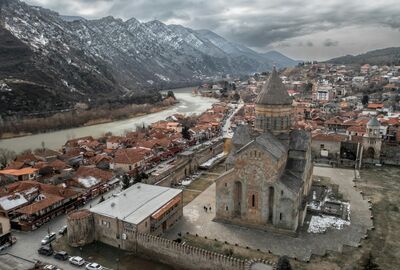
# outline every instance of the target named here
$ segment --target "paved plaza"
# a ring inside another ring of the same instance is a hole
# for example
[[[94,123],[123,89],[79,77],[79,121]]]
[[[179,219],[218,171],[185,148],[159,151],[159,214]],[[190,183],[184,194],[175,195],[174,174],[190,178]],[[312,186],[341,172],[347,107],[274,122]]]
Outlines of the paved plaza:
[[[185,233],[196,234],[210,238],[231,243],[264,251],[270,251],[276,255],[285,255],[305,261],[309,260],[312,254],[319,255],[323,255],[328,251],[342,251],[343,245],[357,247],[362,239],[373,225],[369,208],[369,204],[353,186],[354,170],[320,167],[314,167],[314,175],[321,176],[330,177],[332,182],[339,185],[339,192],[343,195],[343,199],[349,201],[351,205],[351,226],[345,226],[342,230],[328,229],[324,234],[311,234],[306,232],[306,229],[301,228],[298,237],[294,237],[257,230],[248,229],[243,227],[215,222],[212,220],[215,216],[215,183],[210,186],[190,203],[184,207],[184,216],[181,222],[165,235],[168,238],[173,239],[177,238],[178,233]],[[211,205],[213,210],[205,212],[204,206]]]

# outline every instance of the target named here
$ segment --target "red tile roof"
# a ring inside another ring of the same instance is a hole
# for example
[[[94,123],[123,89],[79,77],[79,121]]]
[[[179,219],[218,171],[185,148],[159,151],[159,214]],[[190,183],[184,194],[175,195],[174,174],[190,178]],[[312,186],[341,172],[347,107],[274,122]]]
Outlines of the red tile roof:
[[[312,136],[312,140],[320,141],[335,142],[341,142],[346,141],[347,136],[338,134],[315,134]]]
[[[42,196],[46,197],[40,201],[34,202],[15,211],[22,214],[30,215],[34,214],[55,204],[64,200],[64,198],[62,197],[50,194],[45,194]]]

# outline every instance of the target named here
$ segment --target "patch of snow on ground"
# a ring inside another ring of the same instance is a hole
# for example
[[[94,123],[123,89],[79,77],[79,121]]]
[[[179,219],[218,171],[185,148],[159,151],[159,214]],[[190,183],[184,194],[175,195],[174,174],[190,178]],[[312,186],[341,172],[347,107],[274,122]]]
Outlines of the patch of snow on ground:
[[[155,76],[159,77],[160,79],[165,81],[169,81],[171,80],[167,77],[161,74],[156,73]]]
[[[10,92],[13,90],[5,83],[0,83],[0,92]]]
[[[200,165],[202,167],[209,167],[213,165],[214,163],[215,162],[224,156],[224,153],[223,152],[221,153],[216,156],[212,158]]]
[[[309,233],[323,233],[329,228],[334,228],[339,230],[343,228],[344,225],[350,225],[350,222],[339,218],[338,217],[322,215],[320,216],[312,216],[311,220],[309,224],[309,227],[307,231]]]
[[[87,188],[91,187],[99,183],[101,181],[91,176],[87,176],[89,177],[82,178],[78,178],[78,182],[84,186],[86,188]]]

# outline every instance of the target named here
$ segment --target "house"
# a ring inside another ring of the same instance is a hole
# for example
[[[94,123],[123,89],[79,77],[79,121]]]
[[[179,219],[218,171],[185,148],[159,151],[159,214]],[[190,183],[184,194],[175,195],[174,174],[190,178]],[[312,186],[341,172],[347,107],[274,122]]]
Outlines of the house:
[[[138,170],[142,169],[145,164],[146,159],[151,158],[152,154],[150,149],[142,148],[128,148],[126,149],[119,149],[115,152],[114,159],[114,169],[121,169],[126,172],[129,171],[134,170]]]
[[[108,138],[107,137],[106,144],[106,148],[109,149],[116,149],[120,148],[121,144],[121,142],[123,138],[118,136],[112,136]]]
[[[361,66],[360,71],[361,74],[368,74],[371,68],[372,67],[368,64],[365,64]]]
[[[334,158],[332,159],[338,158],[340,154],[341,144],[342,142],[346,141],[347,137],[346,135],[334,134],[323,134],[317,133],[319,134],[313,134],[311,144],[311,148],[313,156],[317,158]]]
[[[8,169],[0,170],[0,180],[3,181],[7,179],[10,179],[16,181],[31,180],[35,179],[38,175],[38,169],[30,167],[26,167],[28,168],[16,169]]]
[[[176,132],[182,132],[182,125],[180,123],[174,122],[167,122],[167,126],[166,124],[167,129],[174,130]]]
[[[112,179],[114,175],[111,171],[108,171],[97,168],[81,166],[75,173],[72,180],[73,181],[75,182],[74,185],[80,187],[87,189],[92,189],[101,184],[102,184],[106,183]]]
[[[50,162],[55,160],[61,153],[58,153],[60,152],[45,148],[39,148],[41,149],[37,149],[34,151],[34,155],[45,161]]]
[[[5,186],[6,196],[7,201],[3,200],[4,205],[8,205],[9,208],[8,215],[15,218],[10,222],[13,228],[24,230],[31,230],[35,229],[37,225],[41,224],[50,219],[76,207],[79,202],[79,193],[71,189],[64,186],[57,186],[28,180],[18,182]],[[12,201],[19,196],[17,201]]]
[[[79,146],[81,143],[85,142],[89,142],[94,140],[95,139],[91,136],[87,136],[78,138],[75,139],[71,139],[66,142],[63,147],[63,150],[66,151],[70,150],[71,148],[75,148]]]

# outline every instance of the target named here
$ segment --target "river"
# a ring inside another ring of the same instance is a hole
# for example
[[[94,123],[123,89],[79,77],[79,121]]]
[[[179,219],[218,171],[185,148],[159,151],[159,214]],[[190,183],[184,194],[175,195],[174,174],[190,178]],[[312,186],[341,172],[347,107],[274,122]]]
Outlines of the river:
[[[0,140],[0,148],[4,148],[15,151],[17,153],[27,149],[35,149],[41,147],[43,141],[46,148],[55,149],[60,149],[63,144],[68,140],[73,138],[77,138],[90,135],[94,137],[99,137],[106,132],[111,132],[115,135],[121,135],[128,130],[134,130],[136,125],[149,124],[163,119],[176,113],[189,114],[200,114],[210,107],[214,103],[219,101],[215,99],[192,95],[192,88],[181,88],[177,89],[172,89],[179,103],[168,109],[158,112],[128,119],[95,125],[74,128],[45,133],[38,134],[15,138]]]

